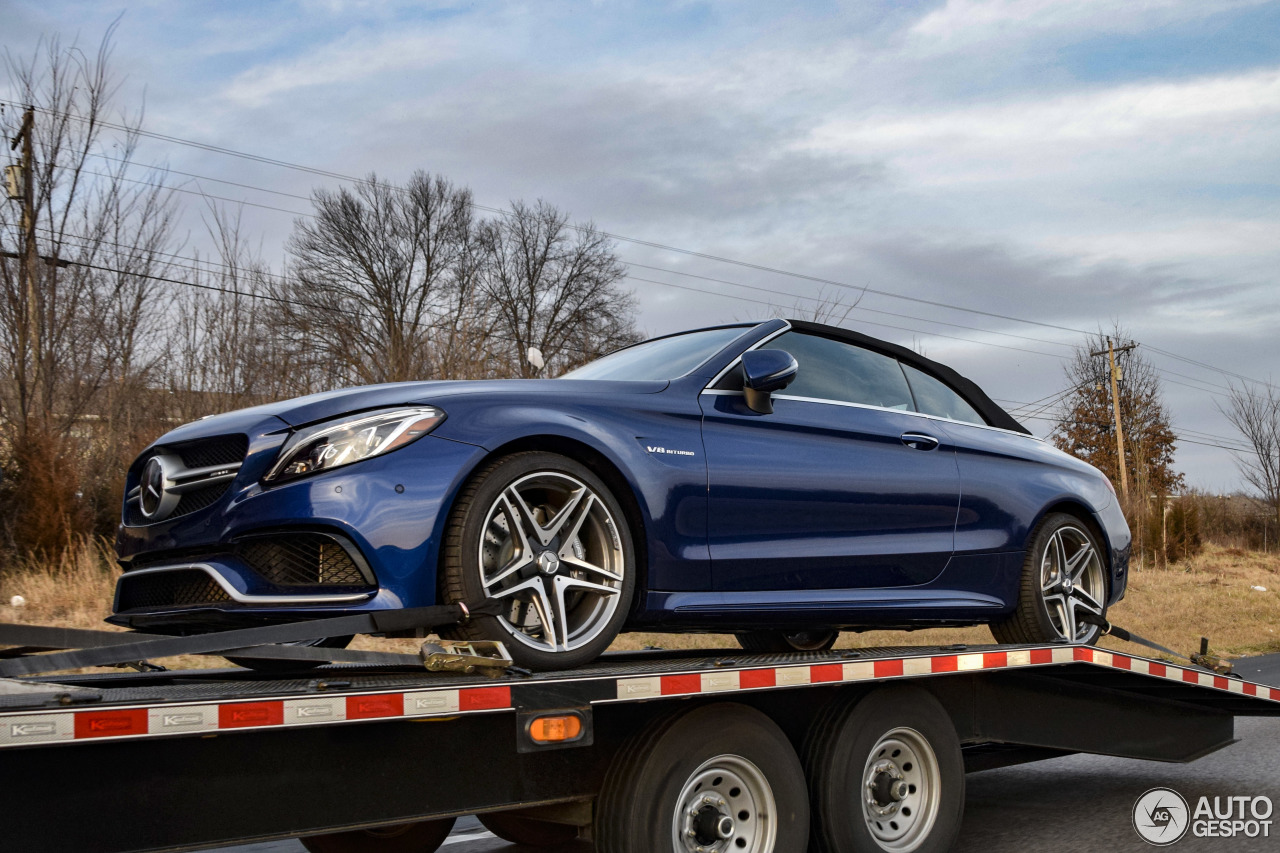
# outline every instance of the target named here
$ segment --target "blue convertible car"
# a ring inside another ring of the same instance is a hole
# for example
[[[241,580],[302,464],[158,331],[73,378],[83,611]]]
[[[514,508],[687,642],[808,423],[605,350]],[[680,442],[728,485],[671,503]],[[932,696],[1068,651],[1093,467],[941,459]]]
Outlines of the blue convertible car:
[[[1095,641],[1098,619],[1125,591],[1130,536],[1110,483],[1100,472],[1033,437],[968,379],[909,350],[835,327],[775,320],[678,333],[622,349],[555,380],[410,382],[336,391],[219,415],[174,429],[145,451],[129,470],[117,551],[123,566],[112,621],[151,631],[194,631],[370,610],[497,599],[508,605],[500,616],[476,617],[457,630],[466,638],[504,640],[517,663],[536,668],[575,666],[600,654],[620,630],[734,632],[751,651],[828,648],[841,630],[984,624],[1003,642]]]

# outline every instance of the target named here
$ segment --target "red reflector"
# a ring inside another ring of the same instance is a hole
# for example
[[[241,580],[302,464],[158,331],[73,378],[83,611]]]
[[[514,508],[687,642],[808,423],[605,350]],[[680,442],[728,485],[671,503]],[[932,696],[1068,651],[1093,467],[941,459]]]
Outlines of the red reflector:
[[[776,686],[776,671],[772,669],[759,669],[757,670],[745,670],[739,673],[739,684],[742,689],[750,689]]]
[[[1250,683],[1244,683],[1242,692],[1247,695],[1256,696],[1257,694],[1257,685]]]
[[[1195,683],[1199,683],[1199,673],[1191,670],[1182,670],[1182,679],[1184,682]]]
[[[874,674],[876,678],[899,676],[903,675],[903,661],[899,659],[894,660],[878,660],[874,662]]]
[[[387,694],[370,696],[356,696],[348,697],[346,701],[346,716],[348,720],[357,719],[365,719],[396,716],[402,716],[404,711],[404,700],[402,694]]]
[[[283,725],[283,703],[279,701],[269,702],[243,703],[219,706],[219,728],[232,728]]]
[[[983,654],[983,668],[999,668],[1006,667],[1008,663],[1006,652],[992,652]]]
[[[931,671],[935,673],[946,672],[954,672],[958,670],[958,657],[954,656],[942,656],[932,658],[931,663]]]
[[[1214,686],[1219,689],[1225,690],[1228,689],[1228,681],[1225,677],[1220,677],[1214,676]]]
[[[145,709],[79,712],[75,714],[75,738],[111,737],[144,734],[148,733],[148,715]]]
[[[1030,652],[1030,662],[1033,664],[1048,664],[1052,663],[1053,649],[1032,649]]]
[[[1078,647],[1074,649],[1074,661],[1093,662],[1094,660],[1093,650],[1089,648],[1082,648]]]
[[[1166,668],[1163,664],[1151,662],[1153,663],[1149,663],[1149,673],[1150,675],[1162,677],[1166,675]]]
[[[670,675],[661,677],[661,691],[663,695],[668,695],[690,693],[697,693],[701,691],[701,677],[697,674],[687,674],[685,675]]]
[[[510,688],[502,685],[502,687],[468,688],[459,691],[459,711],[475,710],[503,709],[511,707]]]
[[[1120,669],[1131,670],[1132,659],[1125,655],[1117,654],[1113,654],[1112,659],[1113,666]]]
[[[810,666],[810,677],[811,683],[832,682],[837,682],[842,680],[843,676],[843,668],[842,664],[823,664]]]

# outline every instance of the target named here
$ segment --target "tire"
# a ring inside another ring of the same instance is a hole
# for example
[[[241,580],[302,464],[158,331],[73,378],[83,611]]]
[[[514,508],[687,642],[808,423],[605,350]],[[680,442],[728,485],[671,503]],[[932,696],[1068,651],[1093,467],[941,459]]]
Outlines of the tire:
[[[1011,616],[990,626],[996,642],[1017,644],[1059,642],[1095,644],[1102,633],[1098,626],[1080,620],[1079,613],[1088,612],[1105,619],[1108,594],[1107,571],[1104,553],[1090,527],[1075,516],[1063,513],[1051,513],[1039,524],[1031,537],[1024,562],[1017,608]]]
[[[230,656],[225,659],[234,665],[259,672],[282,672],[313,669],[325,665],[326,661],[279,660],[246,658]],[[349,636],[322,638],[315,640],[284,644],[304,647],[345,649],[355,637]]]
[[[784,653],[800,651],[826,651],[833,647],[839,636],[839,631],[802,631],[792,632],[770,630],[762,631],[741,632],[734,634],[741,647],[747,651],[762,653]]]
[[[455,818],[443,818],[396,825],[374,829],[357,830],[300,838],[299,840],[309,853],[434,853],[444,844],[455,822]]]
[[[941,853],[951,848],[959,831],[964,805],[965,774],[959,739],[949,715],[930,693],[912,685],[875,689],[857,701],[833,704],[815,720],[806,745],[806,765],[813,815],[811,836],[813,853]]]
[[[491,597],[510,600],[512,606],[504,615],[476,617],[450,631],[455,639],[504,641],[516,665],[537,670],[572,668],[593,660],[608,647],[626,620],[634,593],[636,572],[632,534],[621,505],[600,478],[575,460],[547,452],[523,452],[500,459],[483,468],[461,491],[448,518],[441,563],[442,600],[451,603],[474,603]]]
[[[685,853],[711,849],[747,853],[805,853],[808,840],[809,807],[802,769],[793,747],[776,724],[759,711],[736,703],[717,703],[674,715],[646,728],[616,755],[606,776],[595,815],[594,835],[599,853],[653,853],[658,850]]]
[[[476,815],[482,825],[500,839],[516,844],[531,847],[545,847],[563,844],[573,841],[578,837],[578,827],[569,824],[557,823],[504,812],[496,812]]]

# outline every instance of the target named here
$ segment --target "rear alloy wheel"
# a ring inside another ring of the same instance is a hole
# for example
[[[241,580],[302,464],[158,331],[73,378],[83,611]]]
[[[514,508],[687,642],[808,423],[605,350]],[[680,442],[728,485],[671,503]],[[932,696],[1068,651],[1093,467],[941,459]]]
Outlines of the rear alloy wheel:
[[[1094,534],[1077,517],[1063,513],[1053,513],[1043,520],[1032,537],[1024,563],[1022,582],[1017,610],[1005,620],[991,625],[993,636],[1002,643],[1068,642],[1078,644],[1092,644],[1099,639],[1101,628],[1091,620],[1105,620],[1108,585],[1105,559]]]
[[[800,651],[826,651],[833,647],[839,636],[839,632],[831,630],[819,630],[790,632],[773,630],[738,632],[735,636],[742,648],[747,651],[762,653],[784,653]]]
[[[450,516],[442,563],[444,598],[451,602],[477,602],[491,597],[506,603],[503,615],[474,618],[452,632],[461,639],[503,640],[517,664],[534,669],[570,668],[591,661],[608,647],[625,621],[633,593],[635,572],[632,540],[622,508],[604,483],[592,471],[572,459],[545,452],[525,452],[501,459],[481,472],[461,493]]]
[[[454,817],[421,821],[371,829],[357,830],[307,837],[298,839],[309,853],[435,853],[445,842],[455,822]]]

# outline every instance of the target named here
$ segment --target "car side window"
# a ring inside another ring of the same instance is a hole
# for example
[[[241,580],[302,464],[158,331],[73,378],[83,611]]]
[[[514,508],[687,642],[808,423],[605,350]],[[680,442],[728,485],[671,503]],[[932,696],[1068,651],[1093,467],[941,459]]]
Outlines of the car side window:
[[[798,396],[910,411],[914,408],[910,389],[896,359],[850,344],[823,337],[791,331],[772,340],[762,348],[784,350],[795,358],[800,368],[795,381],[780,393],[785,396]]]
[[[986,421],[964,398],[940,380],[908,364],[903,364],[902,367],[908,378],[915,400],[917,410],[921,413],[963,422],[985,425]]]

